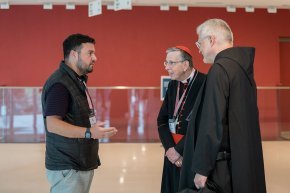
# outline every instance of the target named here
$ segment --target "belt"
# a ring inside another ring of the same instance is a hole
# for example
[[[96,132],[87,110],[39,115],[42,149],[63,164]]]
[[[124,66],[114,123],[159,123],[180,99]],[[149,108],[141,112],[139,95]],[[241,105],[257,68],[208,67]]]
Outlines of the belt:
[[[225,160],[230,160],[231,158],[231,154],[225,151],[221,152],[218,152],[217,156],[216,161]]]

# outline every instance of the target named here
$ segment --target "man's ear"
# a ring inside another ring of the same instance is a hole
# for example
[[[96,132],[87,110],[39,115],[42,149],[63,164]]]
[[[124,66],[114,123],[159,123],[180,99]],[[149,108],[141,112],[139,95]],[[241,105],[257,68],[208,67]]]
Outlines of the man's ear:
[[[74,57],[72,58],[77,58],[78,56],[78,52],[74,50],[71,50],[70,52],[70,56]]]
[[[71,50],[68,57],[64,60],[66,60],[66,62],[71,63],[76,63],[77,60],[78,62],[78,52],[74,50]]]
[[[77,51],[73,50],[70,51],[69,60],[74,63],[77,61],[78,61],[78,55],[79,55]]]
[[[216,37],[212,35],[209,37],[209,38],[211,46],[213,46],[216,42]]]
[[[189,61],[186,60],[185,63],[184,72],[188,70],[189,66]]]

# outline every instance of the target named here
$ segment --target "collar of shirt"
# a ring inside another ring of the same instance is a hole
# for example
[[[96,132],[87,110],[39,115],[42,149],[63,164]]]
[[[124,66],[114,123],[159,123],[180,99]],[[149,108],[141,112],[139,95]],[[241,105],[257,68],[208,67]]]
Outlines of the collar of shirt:
[[[77,77],[78,81],[79,80],[86,82],[87,82],[88,78],[87,74],[86,76],[85,74],[80,76],[72,69],[66,64],[65,63],[64,61],[61,61],[60,68],[68,73],[72,79],[73,78],[75,81]]]
[[[84,82],[86,83],[87,82],[88,76],[86,75],[78,76],[77,74],[78,79],[79,79]]]
[[[192,79],[194,75],[196,70],[194,68],[188,78],[184,79],[186,80],[180,81],[184,84],[185,83],[189,83],[191,79]]]

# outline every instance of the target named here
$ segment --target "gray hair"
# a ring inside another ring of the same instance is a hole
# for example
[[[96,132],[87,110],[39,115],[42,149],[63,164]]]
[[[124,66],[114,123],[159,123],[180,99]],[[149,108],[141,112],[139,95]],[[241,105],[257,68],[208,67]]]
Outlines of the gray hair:
[[[220,19],[210,19],[198,26],[196,30],[198,35],[203,37],[207,36],[214,35],[216,36],[218,40],[226,41],[231,44],[233,44],[233,35],[232,31],[230,27],[224,20]]]
[[[175,47],[170,47],[172,48],[168,48],[166,51],[166,54],[171,53],[169,52],[179,51],[181,56],[181,59],[185,61],[188,61],[189,63],[189,67],[192,68],[193,68],[194,65],[193,64],[192,56],[183,50]]]

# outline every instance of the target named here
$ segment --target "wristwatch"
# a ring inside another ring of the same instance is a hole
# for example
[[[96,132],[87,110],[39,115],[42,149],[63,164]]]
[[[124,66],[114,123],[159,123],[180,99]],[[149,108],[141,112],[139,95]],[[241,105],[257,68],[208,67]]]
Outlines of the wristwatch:
[[[91,135],[90,128],[86,128],[85,134],[85,138],[88,139],[92,138],[91,137]]]

